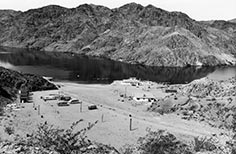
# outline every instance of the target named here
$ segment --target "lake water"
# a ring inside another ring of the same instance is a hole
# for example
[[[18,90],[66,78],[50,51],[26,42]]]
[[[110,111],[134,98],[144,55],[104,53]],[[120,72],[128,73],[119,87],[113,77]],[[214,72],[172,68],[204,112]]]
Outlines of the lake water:
[[[210,67],[196,68],[192,67],[180,68],[154,67],[150,67],[139,65],[134,65],[116,62],[109,60],[83,56],[75,54],[68,53],[50,52],[46,52],[31,50],[6,48],[4,47],[0,47],[0,66],[21,72],[35,74],[43,76],[52,77],[57,81],[67,81],[81,83],[100,83],[104,84],[113,82],[115,80],[128,79],[126,78],[135,77],[142,80],[148,80],[157,82],[180,83],[187,83],[200,78],[207,77],[217,80],[221,80],[236,76],[236,67]]]

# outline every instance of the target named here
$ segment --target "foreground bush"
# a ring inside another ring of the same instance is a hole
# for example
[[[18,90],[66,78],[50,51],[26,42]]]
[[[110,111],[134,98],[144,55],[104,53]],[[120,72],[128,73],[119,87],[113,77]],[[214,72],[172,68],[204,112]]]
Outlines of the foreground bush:
[[[127,146],[122,149],[123,153],[126,154],[137,154],[135,153],[144,154],[192,154],[192,153],[188,146],[178,140],[177,139],[174,135],[163,130],[155,131],[148,130],[148,132],[146,136],[142,137],[139,138],[137,142],[137,146]]]
[[[149,131],[147,135],[138,139],[138,142],[139,148],[137,148],[143,152],[140,153],[145,154],[164,154],[168,153],[175,154],[190,154],[192,153],[188,150],[188,146],[185,144],[177,140],[177,139],[174,135],[169,133],[162,130],[160,130],[156,132],[154,131]]]
[[[148,134],[143,137],[140,137],[138,140],[136,145],[125,145],[121,150],[122,154],[197,154],[236,154],[236,148],[229,147],[225,145],[221,145],[217,140],[216,138],[196,137],[193,139],[192,144],[186,144],[180,141],[172,134],[163,130],[153,131],[148,130]]]
[[[75,127],[83,120],[81,120],[72,124],[70,128],[65,130],[56,128],[54,126],[46,124],[41,124],[38,126],[38,130],[34,133],[29,135],[30,134],[27,134],[27,138],[21,139],[23,138],[16,138],[15,143],[6,143],[7,147],[6,146],[0,147],[0,152],[1,154],[1,149],[11,149],[10,153],[36,154],[72,154],[110,154],[110,153],[114,154],[118,154],[117,150],[107,145],[100,144],[94,143],[89,140],[86,135],[86,132],[92,128],[97,122],[96,122],[89,126],[78,131],[75,131]]]

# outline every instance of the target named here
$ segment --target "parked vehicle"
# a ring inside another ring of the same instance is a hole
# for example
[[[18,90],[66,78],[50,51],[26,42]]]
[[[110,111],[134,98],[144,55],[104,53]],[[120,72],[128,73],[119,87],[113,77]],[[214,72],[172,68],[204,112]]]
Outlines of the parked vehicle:
[[[45,101],[51,100],[55,100],[58,99],[54,96],[41,96],[41,100],[42,99]]]
[[[68,101],[72,98],[69,96],[62,96],[61,95],[60,100]]]
[[[53,96],[57,99],[61,98],[60,97],[60,95],[58,94],[49,94],[49,96]]]
[[[72,99],[67,102],[70,104],[79,104],[83,102],[77,99]]]
[[[57,103],[58,106],[69,106],[69,103],[66,101],[61,102]]]
[[[96,105],[89,105],[88,108],[90,110],[94,110],[98,109]]]

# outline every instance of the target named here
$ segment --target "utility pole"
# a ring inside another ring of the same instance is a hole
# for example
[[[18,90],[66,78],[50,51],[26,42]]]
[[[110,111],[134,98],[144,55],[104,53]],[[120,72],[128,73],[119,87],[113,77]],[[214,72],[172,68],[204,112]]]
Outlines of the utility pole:
[[[101,118],[101,122],[104,122],[104,114],[102,114]]]
[[[130,131],[132,131],[132,115],[131,114],[129,115],[130,119],[130,126],[129,124],[130,128],[129,126]]]
[[[80,104],[80,112],[82,112],[82,101]]]
[[[38,105],[38,115],[40,115],[40,105]]]

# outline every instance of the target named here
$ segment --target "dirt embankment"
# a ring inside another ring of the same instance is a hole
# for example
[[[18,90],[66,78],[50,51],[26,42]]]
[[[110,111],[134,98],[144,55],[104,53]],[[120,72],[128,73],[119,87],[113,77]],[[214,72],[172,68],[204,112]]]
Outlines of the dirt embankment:
[[[232,125],[233,116],[236,111],[236,81],[235,77],[230,79],[225,81],[215,81],[205,78],[197,80],[185,85],[173,85],[168,88],[171,89],[175,89],[177,93],[173,93],[173,94],[154,103],[149,107],[149,111],[157,112],[163,114],[173,113],[179,115],[182,119],[189,120],[193,120],[198,121],[202,123],[206,123],[211,126],[216,128],[223,129],[232,130],[233,124]]]

